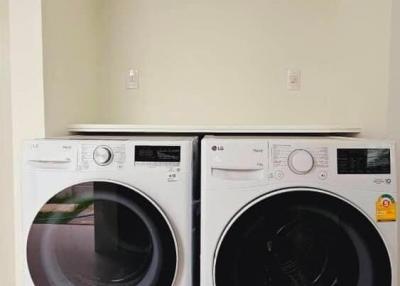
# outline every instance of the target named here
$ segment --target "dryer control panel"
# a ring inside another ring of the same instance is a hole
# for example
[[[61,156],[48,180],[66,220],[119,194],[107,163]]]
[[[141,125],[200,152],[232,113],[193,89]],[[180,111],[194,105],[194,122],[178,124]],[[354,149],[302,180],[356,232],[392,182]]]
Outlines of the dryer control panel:
[[[126,144],[122,143],[118,143],[112,142],[106,144],[93,141],[95,142],[86,142],[80,146],[79,155],[79,169],[83,170],[87,170],[107,167],[112,168],[123,168],[126,160]]]
[[[162,145],[163,142],[152,144],[146,144],[149,142],[121,140],[49,140],[38,140],[27,142],[24,156],[27,166],[38,170],[43,169],[54,170],[58,169],[74,171],[76,170],[81,171],[114,170],[137,167],[147,168],[164,167],[162,169],[181,168],[184,161],[185,165],[188,158],[183,152],[183,145],[179,143],[173,144],[168,143]]]
[[[181,146],[172,146],[162,145],[164,146],[156,145],[136,145],[134,151],[134,155],[135,165],[152,165],[156,166],[159,165],[163,165],[178,166],[181,160]]]
[[[181,158],[181,146],[177,145],[156,145],[136,144],[129,142],[106,142],[107,144],[95,142],[90,142],[81,145],[79,155],[79,168],[82,170],[88,170],[110,168],[122,169],[126,166],[156,167],[161,166],[169,167],[180,166]]]

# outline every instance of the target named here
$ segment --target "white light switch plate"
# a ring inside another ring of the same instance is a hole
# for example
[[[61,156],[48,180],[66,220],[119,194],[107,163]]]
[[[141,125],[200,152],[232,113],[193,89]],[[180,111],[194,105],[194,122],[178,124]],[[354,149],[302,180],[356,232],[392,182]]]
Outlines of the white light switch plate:
[[[129,69],[131,70],[128,70],[126,81],[126,89],[138,89],[139,87],[139,71],[134,69]]]
[[[301,90],[301,70],[297,69],[288,69],[287,72],[287,89],[290,91],[297,91]]]

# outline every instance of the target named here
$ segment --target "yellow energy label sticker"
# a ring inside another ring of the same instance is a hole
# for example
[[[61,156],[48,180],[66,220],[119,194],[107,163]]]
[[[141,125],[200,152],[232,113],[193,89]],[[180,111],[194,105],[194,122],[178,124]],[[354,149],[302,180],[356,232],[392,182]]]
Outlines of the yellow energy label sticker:
[[[385,195],[380,196],[377,201],[376,204],[376,218],[378,222],[389,222],[396,221],[397,219],[396,201],[395,200],[392,195],[387,194],[383,194]]]

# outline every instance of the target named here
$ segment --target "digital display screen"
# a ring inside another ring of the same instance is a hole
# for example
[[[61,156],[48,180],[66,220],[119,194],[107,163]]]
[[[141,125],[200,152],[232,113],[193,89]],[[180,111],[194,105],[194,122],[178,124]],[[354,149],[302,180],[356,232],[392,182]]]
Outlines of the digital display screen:
[[[391,174],[390,155],[390,149],[337,149],[338,170],[338,174]]]
[[[175,163],[180,162],[181,158],[181,146],[135,146],[135,162],[156,162]]]

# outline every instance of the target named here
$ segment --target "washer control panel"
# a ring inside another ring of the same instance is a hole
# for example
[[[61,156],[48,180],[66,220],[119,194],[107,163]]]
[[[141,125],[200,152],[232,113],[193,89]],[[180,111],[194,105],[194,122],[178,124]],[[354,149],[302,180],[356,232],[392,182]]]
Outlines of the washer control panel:
[[[273,143],[271,147],[271,156],[273,172],[272,176],[278,180],[282,179],[287,175],[291,174],[295,176],[316,175],[319,179],[324,180],[328,177],[329,159],[329,148],[322,146],[302,146],[286,144]]]
[[[396,181],[395,162],[395,146],[393,142],[385,141],[375,141],[356,138],[325,137],[301,137],[289,136],[281,137],[275,136],[263,137],[231,136],[208,136],[202,140],[202,176],[205,176],[208,185],[213,189],[244,189],[268,185],[278,188],[284,188],[292,186],[310,186],[330,189],[334,186],[340,186],[345,191],[370,191],[392,192],[395,188]],[[358,183],[359,189],[355,189]]]

